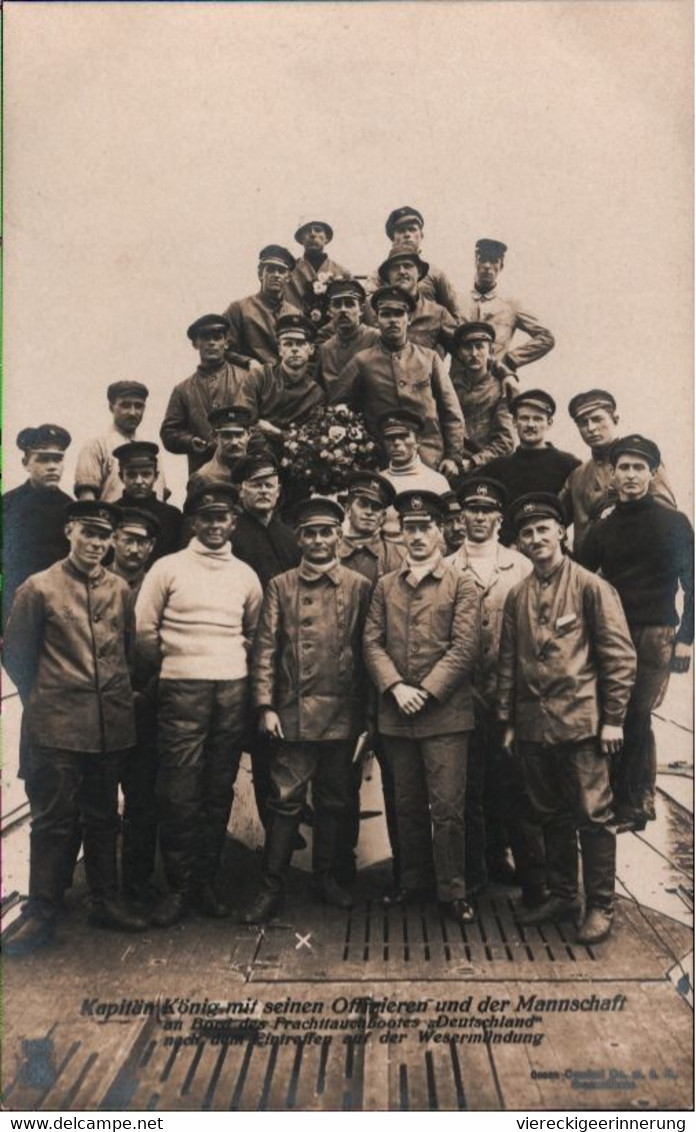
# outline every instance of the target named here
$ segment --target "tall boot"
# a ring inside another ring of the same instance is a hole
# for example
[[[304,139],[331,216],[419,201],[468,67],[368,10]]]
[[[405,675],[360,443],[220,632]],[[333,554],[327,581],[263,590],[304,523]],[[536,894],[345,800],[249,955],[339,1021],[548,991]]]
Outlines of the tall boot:
[[[258,924],[267,922],[278,912],[282,904],[286,877],[292,856],[299,823],[300,815],[288,815],[273,813],[267,834],[264,848],[263,871],[260,891],[251,905],[241,918],[242,922],[248,924]]]
[[[579,890],[579,870],[577,836],[576,828],[570,818],[552,821],[544,825],[544,835],[548,884],[551,894],[569,902],[577,901]]]
[[[340,852],[346,847],[342,843],[347,833],[346,811],[327,810],[321,805],[317,805],[315,812],[313,847],[313,890],[316,896],[325,903],[343,908],[349,908],[353,905],[351,896],[336,880],[334,869]]]
[[[601,908],[609,911],[613,910],[615,883],[616,863],[616,835],[612,827],[605,825],[587,827],[580,829],[580,842],[582,853],[583,878],[587,908]]]

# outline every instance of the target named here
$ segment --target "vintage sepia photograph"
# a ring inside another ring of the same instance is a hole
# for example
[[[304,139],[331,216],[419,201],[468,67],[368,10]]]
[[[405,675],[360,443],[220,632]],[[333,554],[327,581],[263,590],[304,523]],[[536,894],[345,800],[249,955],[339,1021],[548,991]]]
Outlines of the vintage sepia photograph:
[[[626,1129],[693,1110],[693,7],[685,0],[477,0],[163,2],[5,0],[2,13],[4,126],[2,827],[3,1111],[133,1117],[129,1127],[166,1128],[159,1114],[237,1112],[626,1113]]]

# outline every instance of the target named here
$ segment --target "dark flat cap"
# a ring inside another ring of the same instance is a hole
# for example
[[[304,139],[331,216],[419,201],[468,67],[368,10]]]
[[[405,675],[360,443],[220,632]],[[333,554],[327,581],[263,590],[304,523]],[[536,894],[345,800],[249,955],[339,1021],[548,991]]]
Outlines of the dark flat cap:
[[[414,431],[417,435],[422,433],[425,426],[423,418],[413,410],[396,408],[398,409],[389,410],[379,415],[376,422],[376,427],[379,433],[383,436],[396,431],[401,432],[405,430]]]
[[[399,515],[404,522],[411,520],[433,519],[437,521],[443,521],[446,517],[446,509],[442,500],[442,496],[430,491],[410,490],[397,495],[394,505]]]
[[[152,540],[158,536],[160,529],[160,523],[155,514],[144,509],[128,506],[121,506],[116,528],[127,532],[143,534]]]
[[[327,285],[325,294],[325,298],[327,302],[336,297],[353,297],[357,299],[361,302],[365,301],[367,297],[364,288],[358,280],[349,278],[331,280]]]
[[[393,239],[396,225],[402,221],[415,219],[422,229],[424,226],[424,220],[420,211],[411,206],[402,206],[392,211],[388,217],[385,226],[386,233],[389,238]]]
[[[16,442],[18,447],[25,452],[34,451],[65,451],[71,442],[71,437],[68,431],[60,426],[49,424],[42,424],[35,428],[29,427],[21,430],[17,436]]]
[[[95,500],[81,500],[68,504],[65,509],[66,521],[79,521],[86,522],[109,531],[113,531],[117,525],[120,515],[120,509],[112,504]]]
[[[330,224],[323,220],[309,219],[301,218],[294,236],[295,242],[302,243],[302,236],[306,229],[312,225],[321,226],[327,234],[327,243],[333,239],[333,230]]]
[[[249,429],[253,421],[253,414],[250,408],[243,406],[223,406],[211,410],[208,415],[208,421],[211,427],[216,430],[226,427],[233,427]]]
[[[271,244],[264,247],[259,253],[259,266],[266,263],[275,264],[284,267],[291,272],[296,266],[296,259],[289,250],[280,245]]]
[[[195,320],[187,329],[187,336],[192,341],[203,332],[220,331],[226,334],[230,329],[228,320],[224,316],[217,314],[206,314]]]
[[[609,461],[614,467],[620,455],[625,454],[636,455],[645,459],[652,470],[656,470],[661,462],[661,454],[659,448],[653,441],[638,434],[633,434],[615,440],[609,450]]]
[[[418,269],[418,277],[420,281],[426,276],[429,270],[429,264],[423,260],[415,249],[406,248],[401,245],[396,245],[391,248],[388,258],[378,267],[378,273],[381,279],[385,282],[389,282],[389,273],[391,268],[401,262],[408,262],[414,264]]]
[[[299,314],[287,314],[278,318],[276,328],[276,336],[278,339],[284,334],[291,333],[296,334],[301,334],[310,342],[316,338],[316,331],[314,326],[310,320],[303,315]]]
[[[205,512],[228,510],[237,510],[239,495],[236,487],[226,480],[216,479],[208,479],[198,485],[188,494],[184,506],[184,514],[193,515]]]
[[[499,240],[487,238],[482,238],[476,241],[475,249],[478,254],[483,257],[499,258],[503,258],[508,249],[506,244]]]
[[[120,398],[135,397],[141,399],[146,400],[149,394],[148,388],[142,383],[135,381],[119,381],[109,385],[107,389],[107,397],[110,404]]]
[[[274,456],[270,453],[259,453],[247,455],[235,463],[232,473],[233,482],[239,484],[251,480],[279,473],[279,466]]]
[[[400,287],[390,285],[381,287],[375,291],[371,297],[371,303],[376,312],[382,304],[391,303],[403,306],[411,313],[414,311],[417,304],[417,298],[411,295]]]
[[[120,445],[114,449],[112,454],[118,461],[120,466],[124,466],[136,464],[149,465],[156,464],[160,447],[152,442],[137,440]]]
[[[462,509],[457,495],[453,490],[445,493],[440,497],[446,520],[455,518],[461,515]]]
[[[473,321],[458,325],[454,333],[453,346],[454,351],[464,342],[475,340],[487,340],[495,343],[496,333],[495,329],[490,323]]]
[[[519,530],[524,523],[540,518],[552,518],[562,525],[565,525],[566,520],[558,497],[552,493],[536,492],[523,494],[509,508],[509,521],[515,530]]]
[[[514,397],[511,402],[511,410],[514,413],[524,405],[528,405],[552,416],[556,413],[556,404],[551,395],[544,391],[539,389],[532,389],[521,392]]]
[[[568,412],[574,420],[591,413],[597,409],[604,409],[612,413],[616,412],[617,405],[614,396],[606,390],[594,389],[585,392],[579,393],[572,397],[568,405]]]
[[[347,489],[349,497],[364,497],[378,503],[382,508],[386,508],[392,504],[396,495],[393,485],[384,477],[377,472],[362,470],[352,474],[348,482]]]
[[[459,493],[459,498],[463,508],[471,504],[486,505],[497,510],[503,510],[507,501],[507,492],[503,484],[491,477],[480,475],[476,475],[468,478],[461,487]]]
[[[295,508],[293,515],[294,526],[298,529],[308,526],[319,525],[339,525],[343,522],[344,516],[343,508],[333,499],[316,496],[309,499],[300,501]]]

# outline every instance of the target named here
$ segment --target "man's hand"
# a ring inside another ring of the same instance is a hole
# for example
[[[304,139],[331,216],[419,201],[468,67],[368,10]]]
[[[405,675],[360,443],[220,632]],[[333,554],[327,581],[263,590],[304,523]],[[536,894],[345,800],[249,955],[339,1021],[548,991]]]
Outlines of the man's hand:
[[[248,373],[261,372],[263,369],[263,363],[262,363],[256,359],[250,359],[248,365]]]
[[[276,437],[282,435],[282,430],[265,419],[259,419],[256,424],[256,427],[263,435]]]
[[[502,749],[509,754],[513,753],[515,742],[515,728],[507,724],[504,728],[501,743]]]
[[[446,458],[441,461],[438,469],[447,479],[455,478],[459,473],[459,468],[457,462],[450,458]]]
[[[199,454],[205,452],[209,446],[209,442],[198,436],[194,436],[191,441],[191,448],[193,452]]]
[[[399,710],[406,715],[411,716],[416,714],[424,708],[428,700],[428,693],[421,689],[401,682],[390,689],[396,701]]]
[[[601,753],[608,756],[615,754],[620,750],[623,744],[623,728],[620,726],[606,724],[602,726],[600,733],[600,745]]]
[[[470,470],[474,467],[473,461],[471,459],[464,457],[461,462],[461,471],[464,475],[468,474]]]
[[[514,397],[520,392],[519,379],[511,374],[509,374],[503,379],[502,390],[508,401]]]
[[[279,716],[276,712],[270,709],[263,709],[260,716],[259,727],[260,732],[270,738],[283,739],[284,736]]]
[[[692,646],[679,642],[675,642],[670,668],[673,673],[683,674],[688,672],[691,664]]]

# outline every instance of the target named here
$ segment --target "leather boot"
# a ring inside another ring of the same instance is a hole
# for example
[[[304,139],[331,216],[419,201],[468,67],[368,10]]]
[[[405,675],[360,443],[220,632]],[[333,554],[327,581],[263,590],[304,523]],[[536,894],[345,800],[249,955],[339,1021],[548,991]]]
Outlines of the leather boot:
[[[218,897],[212,883],[203,883],[196,892],[193,901],[196,910],[202,915],[209,918],[223,918],[228,917],[231,913],[230,907]]]
[[[116,899],[95,899],[91,903],[88,915],[88,921],[91,925],[118,931],[133,932],[143,932],[147,930],[147,921],[124,907]]]
[[[264,849],[263,872],[260,892],[247,910],[241,917],[241,922],[247,924],[256,924],[268,922],[282,907],[285,880],[292,856],[300,817],[273,813],[267,833]]]
[[[7,956],[20,956],[28,954],[48,944],[53,940],[55,933],[55,917],[52,911],[38,907],[30,903],[23,908],[21,917],[2,934],[2,951]]]
[[[353,904],[352,898],[348,892],[342,888],[330,873],[324,873],[315,877],[312,885],[313,891],[317,899],[326,904],[345,909],[351,908]]]
[[[517,912],[516,917],[519,924],[525,926],[531,926],[549,922],[558,922],[569,919],[575,920],[583,909],[579,897],[573,900],[565,899],[557,895],[553,895],[542,904],[529,908],[521,907]]]
[[[157,903],[150,917],[150,921],[153,926],[159,928],[167,928],[184,919],[188,912],[188,904],[187,893],[181,892],[170,892]]]
[[[596,907],[589,907],[581,926],[577,929],[576,939],[578,943],[588,945],[597,944],[605,940],[609,935],[612,929],[614,916],[613,909]]]
[[[615,886],[616,860],[616,834],[612,825],[596,825],[581,828],[580,833],[583,879],[587,909],[600,908],[611,909],[613,905]]]

